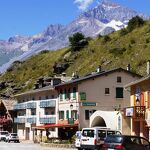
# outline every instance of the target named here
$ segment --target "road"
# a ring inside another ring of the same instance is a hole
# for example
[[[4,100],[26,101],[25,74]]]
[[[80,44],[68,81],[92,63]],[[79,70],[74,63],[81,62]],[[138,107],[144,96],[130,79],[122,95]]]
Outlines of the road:
[[[47,147],[43,147],[38,144],[24,142],[18,143],[10,143],[0,142],[0,150],[78,150],[76,149],[62,148]]]

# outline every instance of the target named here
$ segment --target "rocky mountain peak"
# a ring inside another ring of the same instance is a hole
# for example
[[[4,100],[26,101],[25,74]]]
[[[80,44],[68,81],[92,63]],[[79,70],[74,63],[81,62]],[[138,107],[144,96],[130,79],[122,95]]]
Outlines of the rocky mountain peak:
[[[16,35],[14,36],[9,38],[8,41],[10,43],[14,43],[12,42],[19,43],[23,43],[28,40],[30,39],[30,37],[18,35]]]
[[[55,24],[57,25],[50,25],[44,30],[43,35],[46,36],[51,36],[52,37],[59,33],[59,32],[63,27],[63,25],[59,24]]]

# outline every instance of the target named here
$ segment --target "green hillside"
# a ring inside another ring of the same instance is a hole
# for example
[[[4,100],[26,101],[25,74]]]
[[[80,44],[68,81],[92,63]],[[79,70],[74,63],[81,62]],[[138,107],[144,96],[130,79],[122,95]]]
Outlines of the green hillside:
[[[34,56],[23,62],[15,62],[13,66],[3,75],[0,77],[0,81],[6,81],[17,88],[21,88],[22,89],[18,92],[22,92],[31,89],[36,80],[40,77],[47,76],[51,76],[55,75],[53,68],[54,65],[57,61],[57,64],[68,64],[65,71],[67,75],[72,75],[73,72],[76,72],[80,76],[87,74],[95,70],[99,64],[105,70],[119,67],[126,68],[127,64],[131,63],[131,67],[133,71],[142,75],[146,75],[146,63],[150,58],[150,21],[147,21],[143,26],[139,27],[128,33],[125,34],[123,30],[112,33],[107,36],[100,36],[94,39],[90,40],[88,45],[86,47],[82,48],[78,51],[73,52],[68,48],[55,51],[51,51],[49,52],[45,51],[35,56]],[[1,93],[9,89],[7,87],[1,89]]]

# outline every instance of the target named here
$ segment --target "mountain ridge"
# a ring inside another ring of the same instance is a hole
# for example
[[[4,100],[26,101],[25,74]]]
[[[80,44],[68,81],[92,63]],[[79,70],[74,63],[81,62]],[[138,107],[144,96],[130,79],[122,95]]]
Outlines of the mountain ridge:
[[[31,37],[26,38],[28,37],[19,36],[21,37],[20,42],[16,37],[12,37],[6,42],[0,42],[0,50],[1,54],[0,56],[1,60],[6,59],[7,61],[5,64],[2,60],[2,62],[0,62],[0,72],[5,72],[12,63],[17,60],[24,60],[31,56],[36,54],[42,51],[43,50],[55,50],[66,47],[69,44],[68,37],[77,32],[81,32],[81,33],[85,34],[85,36],[95,37],[99,34],[100,34],[104,35],[109,33],[120,29],[126,27],[128,20],[132,18],[134,16],[138,15],[144,18],[144,19],[148,19],[150,18],[141,13],[139,13],[126,7],[120,5],[107,0],[103,0],[101,4],[100,4],[96,7],[85,12],[80,15],[74,20],[68,24],[64,26],[59,24],[54,25],[50,25],[42,32],[38,34]],[[11,49],[11,55],[5,55],[10,51]]]
[[[89,43],[88,45],[75,52],[70,49],[69,47],[55,51],[44,51],[33,56],[29,58],[24,61],[17,61],[10,67],[6,73],[0,76],[0,94],[4,95],[16,94],[16,92],[23,92],[32,89],[36,80],[42,77],[52,77],[56,75],[59,76],[62,74],[57,74],[54,70],[55,66],[59,65],[58,67],[66,65],[65,69],[63,68],[67,76],[71,76],[75,72],[80,76],[84,76],[90,73],[95,71],[100,64],[103,70],[107,70],[116,68],[121,67],[125,69],[128,64],[132,65],[131,66],[131,71],[138,74],[142,75],[146,75],[146,64],[149,59],[150,55],[150,21],[145,21],[143,25],[125,34],[121,34],[123,30],[111,33],[106,36],[101,36],[94,38],[88,41]],[[106,38],[110,40],[105,40]]]

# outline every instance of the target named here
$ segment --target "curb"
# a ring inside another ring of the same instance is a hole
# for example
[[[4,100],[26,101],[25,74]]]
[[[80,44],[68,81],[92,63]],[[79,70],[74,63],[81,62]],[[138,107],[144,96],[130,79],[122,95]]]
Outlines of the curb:
[[[41,146],[50,147],[64,148],[75,148],[75,145],[73,144],[61,144],[47,143],[40,143]]]

